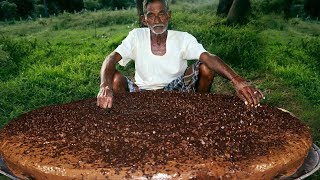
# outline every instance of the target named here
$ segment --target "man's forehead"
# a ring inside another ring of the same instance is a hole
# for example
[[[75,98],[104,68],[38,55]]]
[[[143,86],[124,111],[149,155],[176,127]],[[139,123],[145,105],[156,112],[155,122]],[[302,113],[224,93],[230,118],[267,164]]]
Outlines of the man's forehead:
[[[156,1],[149,3],[147,6],[147,12],[155,12],[166,11],[165,4],[160,1]]]

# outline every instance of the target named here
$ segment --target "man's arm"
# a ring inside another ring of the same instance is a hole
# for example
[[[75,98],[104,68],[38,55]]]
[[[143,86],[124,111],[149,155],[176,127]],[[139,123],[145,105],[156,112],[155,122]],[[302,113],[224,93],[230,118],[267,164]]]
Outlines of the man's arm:
[[[116,71],[116,65],[122,58],[120,54],[116,52],[113,52],[105,59],[102,65],[100,74],[101,78],[100,90],[97,96],[97,106],[101,107],[102,108],[111,108],[112,106],[113,98],[112,83],[115,71]]]
[[[240,76],[232,69],[227,65],[217,56],[215,56],[207,52],[205,52],[200,55],[200,61],[202,62],[212,70],[220,75],[224,77],[232,82],[235,88],[237,95],[244,101],[246,105],[253,107],[253,106],[256,107],[260,105],[260,100],[264,97],[261,91],[257,89],[253,86],[248,83],[244,78]]]

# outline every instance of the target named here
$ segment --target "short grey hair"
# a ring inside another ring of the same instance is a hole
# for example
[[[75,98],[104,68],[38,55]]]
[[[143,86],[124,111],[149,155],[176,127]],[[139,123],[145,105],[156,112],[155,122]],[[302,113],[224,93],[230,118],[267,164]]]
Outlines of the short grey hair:
[[[145,14],[147,12],[147,8],[148,4],[152,3],[153,2],[159,1],[164,4],[166,11],[170,11],[169,10],[168,0],[144,0],[143,3],[143,13]]]

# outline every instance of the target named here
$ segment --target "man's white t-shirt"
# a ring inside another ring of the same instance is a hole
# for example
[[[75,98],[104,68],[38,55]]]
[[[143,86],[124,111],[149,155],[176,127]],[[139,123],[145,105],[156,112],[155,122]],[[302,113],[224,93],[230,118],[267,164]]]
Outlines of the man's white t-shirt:
[[[124,67],[130,60],[135,60],[135,83],[140,89],[151,90],[161,89],[167,85],[173,80],[184,74],[187,67],[187,60],[199,59],[201,54],[206,51],[201,44],[197,41],[195,37],[186,32],[168,30],[166,45],[166,53],[162,56],[154,55],[151,50],[151,41],[149,28],[137,28],[129,32],[129,34],[116,49],[115,52],[119,53],[122,57],[122,60],[118,63]]]

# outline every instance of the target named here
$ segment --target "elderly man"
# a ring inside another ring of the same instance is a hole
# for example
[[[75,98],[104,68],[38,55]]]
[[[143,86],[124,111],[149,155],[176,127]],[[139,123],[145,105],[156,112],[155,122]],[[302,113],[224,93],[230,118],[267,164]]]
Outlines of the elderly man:
[[[238,75],[217,56],[209,53],[197,42],[196,38],[188,33],[178,31],[168,30],[168,24],[171,18],[171,13],[168,8],[167,0],[144,0],[143,8],[145,13],[142,17],[143,23],[149,28],[139,28],[132,30],[129,34],[115,50],[104,60],[101,70],[101,81],[100,90],[97,97],[97,105],[103,108],[111,108],[113,101],[113,92],[134,92],[146,90],[166,90],[164,91],[174,90],[184,92],[209,92],[215,75],[218,74],[226,78],[232,82],[235,88],[237,94],[244,102],[248,107],[257,107],[263,95],[259,90],[247,83],[245,79]],[[131,60],[135,60],[135,81],[133,82],[116,70],[115,66],[118,62],[122,65],[126,65]],[[187,60],[198,59],[191,67],[187,67]]]

